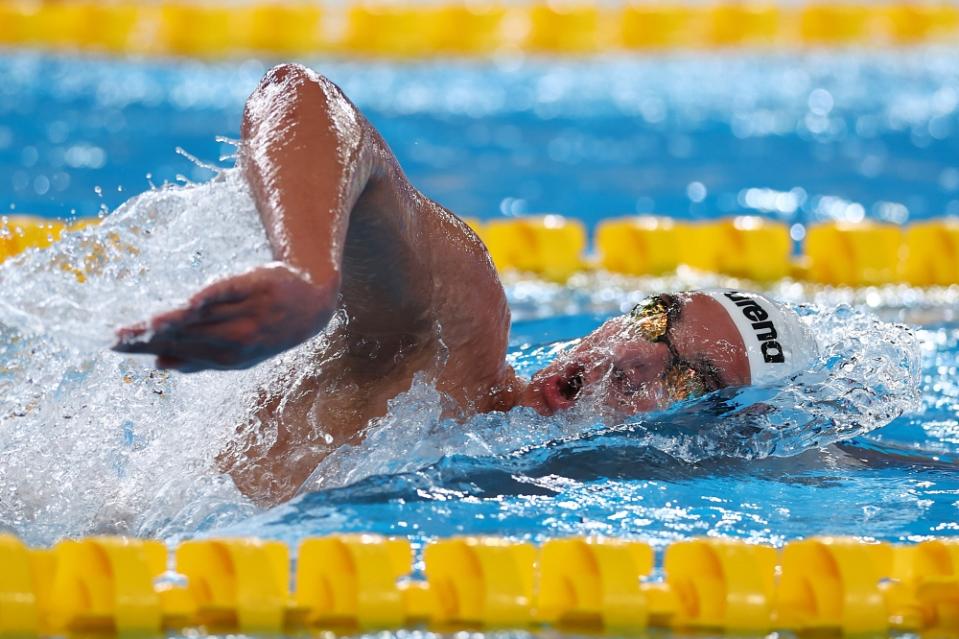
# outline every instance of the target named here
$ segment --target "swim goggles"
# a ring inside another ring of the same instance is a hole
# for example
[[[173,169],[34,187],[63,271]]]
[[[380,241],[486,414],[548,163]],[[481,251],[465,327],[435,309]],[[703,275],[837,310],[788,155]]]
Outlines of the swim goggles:
[[[665,344],[669,350],[671,359],[663,377],[671,401],[679,401],[700,396],[723,386],[719,373],[713,366],[706,362],[692,362],[681,356],[669,338],[670,328],[680,315],[682,305],[677,295],[661,294],[646,298],[634,307],[628,315],[639,336],[648,342]]]

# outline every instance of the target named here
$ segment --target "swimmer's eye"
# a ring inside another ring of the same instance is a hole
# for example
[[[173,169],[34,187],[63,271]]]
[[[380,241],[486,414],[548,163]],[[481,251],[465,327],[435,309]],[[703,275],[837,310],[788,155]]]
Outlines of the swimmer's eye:
[[[673,401],[678,401],[692,398],[700,396],[707,392],[706,382],[699,375],[696,371],[689,367],[677,366],[673,366],[666,374],[665,381],[668,393]]]
[[[677,401],[698,397],[718,389],[724,387],[718,372],[714,367],[708,365],[695,368],[691,365],[677,364],[667,371],[665,380],[668,391],[672,400]]]
[[[712,392],[725,387],[729,384],[725,383],[721,374],[715,365],[708,361],[703,361],[695,365],[694,369],[699,377],[702,379],[705,386],[705,392]]]

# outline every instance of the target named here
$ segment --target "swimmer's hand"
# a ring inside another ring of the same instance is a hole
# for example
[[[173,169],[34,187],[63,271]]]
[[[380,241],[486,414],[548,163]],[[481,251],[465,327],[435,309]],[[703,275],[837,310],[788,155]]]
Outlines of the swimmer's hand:
[[[297,271],[282,263],[273,263],[214,283],[193,296],[185,307],[159,315],[144,323],[117,330],[117,343],[111,348],[119,352],[157,355],[157,368],[191,372],[213,369],[239,369],[251,367],[308,339],[324,329],[335,311],[338,285],[319,286]]]

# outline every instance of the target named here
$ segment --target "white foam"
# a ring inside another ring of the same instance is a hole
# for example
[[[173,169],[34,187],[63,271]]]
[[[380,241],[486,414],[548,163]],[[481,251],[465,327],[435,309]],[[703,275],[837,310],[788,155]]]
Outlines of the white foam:
[[[161,534],[170,528],[199,527],[204,519],[226,517],[251,510],[229,481],[213,469],[215,456],[246,416],[248,402],[243,401],[269,374],[267,365],[250,371],[173,375],[153,370],[150,358],[118,355],[108,349],[116,329],[177,305],[207,282],[269,260],[270,252],[244,179],[234,169],[205,184],[149,191],[129,201],[100,225],[72,235],[46,251],[32,250],[0,266],[0,427],[0,522],[36,543],[94,530]]]
[[[100,226],[72,236],[47,251],[30,251],[0,266],[0,512],[0,523],[34,544],[97,531],[170,536],[237,521],[256,510],[218,469],[216,459],[240,429],[259,429],[249,445],[267,444],[274,433],[251,418],[261,388],[280,393],[324,364],[321,336],[251,370],[180,375],[154,371],[148,358],[124,356],[108,350],[115,329],[177,305],[209,281],[265,263],[272,258],[247,187],[237,171],[226,171],[210,183],[148,192],[129,201]],[[918,373],[916,340],[909,332],[847,309],[828,313],[807,312],[803,318],[820,340],[820,359],[813,369],[780,386],[737,395],[731,417],[697,417],[692,437],[654,430],[642,436],[659,449],[691,462],[716,453],[747,457],[790,454],[876,428],[916,405]],[[528,408],[477,416],[463,422],[440,418],[443,399],[427,379],[417,379],[410,390],[391,401],[388,415],[372,424],[361,446],[340,448],[320,465],[306,489],[346,485],[371,475],[414,471],[449,455],[501,456],[558,439],[575,437],[604,419],[603,411],[587,402],[567,414],[545,419]],[[603,306],[587,294],[563,306],[564,312],[586,312]],[[747,437],[731,438],[743,416],[757,416]],[[534,368],[520,351],[511,358],[520,369]],[[535,299],[546,299],[531,286],[511,288]],[[539,365],[552,354],[548,348],[533,355]],[[573,286],[560,295],[580,295]]]

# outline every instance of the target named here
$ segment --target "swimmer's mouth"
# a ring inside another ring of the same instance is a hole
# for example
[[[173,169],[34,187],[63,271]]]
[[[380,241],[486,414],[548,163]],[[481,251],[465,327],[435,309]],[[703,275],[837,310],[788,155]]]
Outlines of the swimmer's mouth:
[[[570,401],[575,401],[579,394],[584,384],[584,368],[580,364],[575,364],[567,367],[565,374],[557,383],[559,393],[566,399]]]
[[[541,387],[541,394],[543,402],[549,410],[549,415],[569,408],[573,405],[580,394],[585,382],[585,368],[579,364],[568,364],[562,373],[554,375],[546,379]]]

